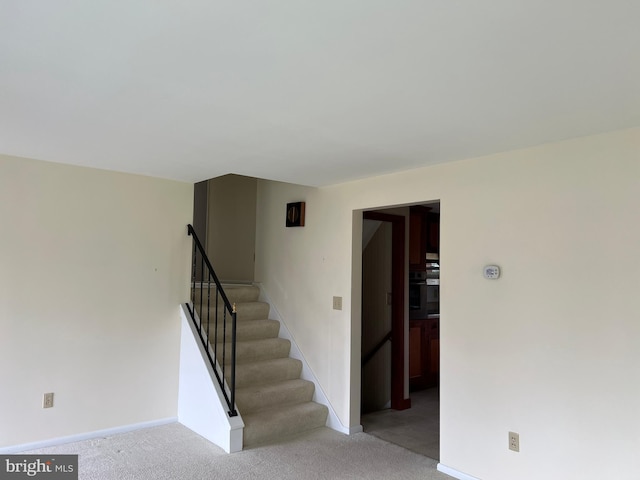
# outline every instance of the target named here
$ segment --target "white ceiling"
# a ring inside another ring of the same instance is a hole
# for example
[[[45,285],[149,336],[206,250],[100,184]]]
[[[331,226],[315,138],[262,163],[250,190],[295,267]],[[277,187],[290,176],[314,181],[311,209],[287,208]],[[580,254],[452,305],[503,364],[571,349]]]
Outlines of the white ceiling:
[[[640,1],[634,0],[475,1],[471,0],[206,0],[0,0],[0,153],[190,181],[232,173],[310,185],[326,185],[379,174],[640,125]]]

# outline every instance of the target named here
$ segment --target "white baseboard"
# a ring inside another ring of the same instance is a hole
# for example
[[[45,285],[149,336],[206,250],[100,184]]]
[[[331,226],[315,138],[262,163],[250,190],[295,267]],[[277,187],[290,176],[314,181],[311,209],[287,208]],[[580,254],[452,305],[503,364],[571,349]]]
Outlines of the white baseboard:
[[[448,475],[460,480],[480,480],[480,479],[456,470],[441,463],[438,463],[437,470]]]
[[[361,425],[355,425],[357,426],[350,427],[349,430],[348,434],[350,435],[363,432],[363,426]]]
[[[177,416],[168,418],[145,422],[90,432],[62,437],[41,441],[5,447],[0,447],[0,454],[11,454],[50,447],[102,437],[125,433],[137,430],[159,426],[178,422]]]
[[[254,284],[260,288],[260,301],[270,304],[270,318],[280,322],[280,328],[279,337],[287,339],[291,342],[290,356],[301,361],[303,366],[302,371],[301,378],[315,383],[315,390],[313,400],[318,403],[327,406],[329,412],[326,425],[328,427],[339,432],[349,435],[363,431],[361,424],[353,427],[348,427],[342,424],[338,417],[315,374],[311,369],[286,325],[282,317],[261,284],[257,282]]]

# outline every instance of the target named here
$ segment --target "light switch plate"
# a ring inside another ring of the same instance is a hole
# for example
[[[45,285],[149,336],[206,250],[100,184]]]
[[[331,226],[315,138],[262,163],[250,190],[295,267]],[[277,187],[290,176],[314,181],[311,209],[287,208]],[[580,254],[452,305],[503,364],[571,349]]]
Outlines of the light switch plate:
[[[334,296],[333,299],[333,309],[336,310],[342,310],[342,297],[336,296]]]
[[[54,397],[54,393],[45,393],[43,396],[43,408],[51,408],[53,407]]]

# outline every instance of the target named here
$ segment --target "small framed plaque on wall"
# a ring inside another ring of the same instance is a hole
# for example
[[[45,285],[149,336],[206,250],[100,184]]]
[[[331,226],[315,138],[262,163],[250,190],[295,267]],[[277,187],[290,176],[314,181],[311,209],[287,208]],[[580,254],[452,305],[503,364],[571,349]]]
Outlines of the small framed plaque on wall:
[[[288,203],[286,210],[286,227],[301,227],[305,225],[305,202],[295,202],[293,203]]]

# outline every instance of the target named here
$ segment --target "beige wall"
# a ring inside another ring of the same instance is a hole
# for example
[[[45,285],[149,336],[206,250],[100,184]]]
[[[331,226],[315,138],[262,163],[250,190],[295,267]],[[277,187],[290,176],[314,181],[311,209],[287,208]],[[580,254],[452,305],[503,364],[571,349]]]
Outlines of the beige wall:
[[[257,179],[249,177],[230,174],[212,179],[208,181],[208,192],[207,253],[214,269],[220,280],[225,281],[254,281],[254,263],[256,232],[256,209]]]
[[[387,294],[392,291],[391,273],[392,261],[392,225],[388,222],[383,222],[364,249],[362,255],[363,275],[362,292],[362,356],[370,353],[386,334],[391,331],[391,307],[387,302]],[[375,411],[383,409],[391,401],[391,342],[387,341],[362,369],[362,399],[361,403],[363,413]]]
[[[193,185],[183,183],[78,167],[0,156],[0,361],[0,447],[33,442],[176,416],[180,330],[179,303],[188,300],[190,241],[185,229],[192,217]],[[55,408],[42,409],[42,393],[55,392]]]
[[[556,478],[634,478],[640,470],[640,416],[636,415],[640,401],[640,321],[636,297],[640,281],[640,129],[633,129],[358,181],[327,188],[309,188],[267,181],[258,183],[256,280],[263,282],[344,424],[359,424],[359,392],[361,261],[361,209],[423,202],[436,199],[441,200],[441,463],[479,478],[497,480]],[[286,202],[307,201],[306,227],[286,230],[282,216]],[[503,278],[492,282],[482,278],[482,265],[494,263],[503,267]],[[521,453],[507,450],[507,431],[520,433]],[[332,310],[333,295],[344,296],[343,311]]]

